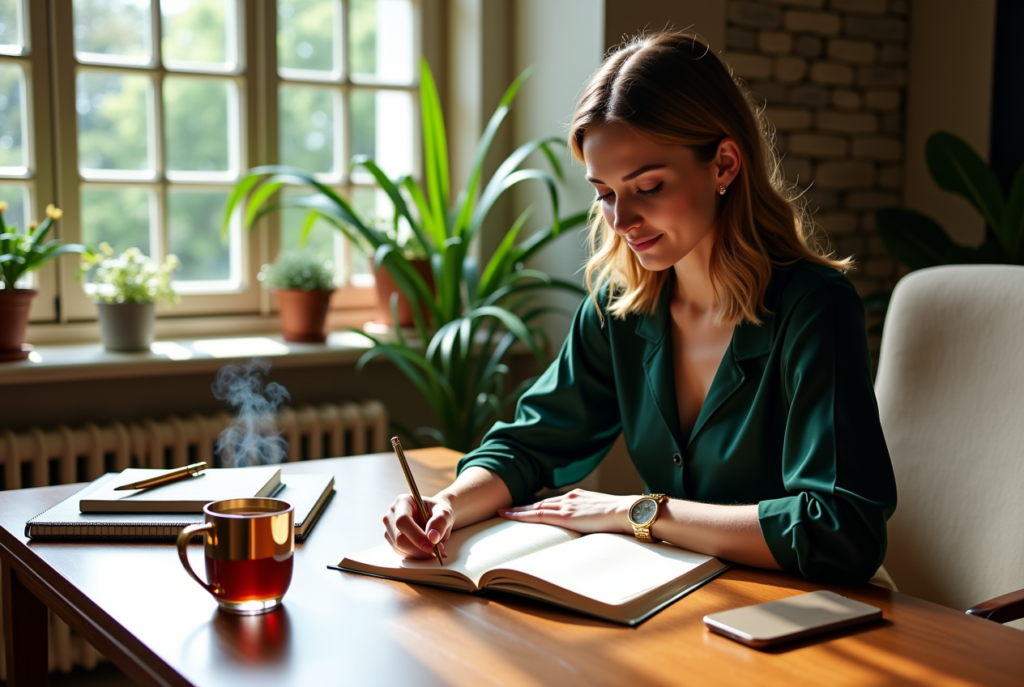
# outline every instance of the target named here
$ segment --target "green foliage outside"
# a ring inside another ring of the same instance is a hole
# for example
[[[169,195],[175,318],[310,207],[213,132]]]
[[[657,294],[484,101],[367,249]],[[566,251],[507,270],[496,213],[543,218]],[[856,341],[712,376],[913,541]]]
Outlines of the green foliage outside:
[[[154,82],[146,75],[119,75],[85,68],[78,77],[76,99],[79,127],[79,157],[82,168],[112,170],[152,169],[154,162],[146,134],[152,123],[146,116]],[[229,100],[237,103],[238,95],[230,79],[198,79],[185,75],[169,75],[163,83],[163,137],[168,171],[225,171],[230,168],[229,141],[240,136],[229,119]],[[229,278],[230,256],[217,231],[229,190],[177,190],[171,185],[166,204],[169,247],[181,259],[177,280],[216,280]],[[282,163],[312,171],[332,172],[344,163],[334,159],[337,89],[284,84],[279,95]],[[158,205],[154,189],[108,185],[85,187],[82,191],[83,242],[94,246],[106,240],[117,253],[134,246],[149,255],[154,249],[151,237]],[[229,59],[224,2],[186,2],[163,3],[161,48],[163,60],[177,60],[183,69],[191,63],[222,63]],[[150,20],[142,5],[131,0],[74,0],[76,51],[142,58],[151,40],[144,28]],[[282,2],[278,2],[278,49],[280,66],[288,68],[332,70],[337,38],[334,34],[336,2]],[[350,65],[354,72],[373,73],[376,69],[376,9],[374,0],[353,0],[349,6]],[[0,165],[20,151],[20,109],[12,108],[19,90],[17,71],[0,68],[0,98],[7,94],[11,116],[0,117]],[[375,102],[369,90],[349,99],[353,148],[373,156]],[[282,223],[282,247],[297,249],[303,217],[293,226]],[[18,134],[4,157],[3,136],[9,130]]]
[[[453,195],[449,183],[447,136],[437,91],[428,65],[422,61],[420,93],[425,185],[406,175],[391,180],[369,156],[355,156],[353,166],[370,173],[393,203],[392,231],[386,231],[306,170],[279,166],[254,168],[237,184],[224,218],[225,235],[232,210],[246,200],[245,224],[249,226],[280,207],[302,208],[309,212],[304,229],[310,230],[319,219],[327,221],[351,241],[372,250],[375,267],[386,269],[410,301],[419,341],[410,340],[396,327],[390,340],[363,333],[374,345],[359,361],[359,367],[378,356],[388,357],[415,386],[434,412],[438,426],[402,431],[411,437],[428,437],[442,445],[465,452],[475,445],[483,433],[526,388],[505,388],[509,370],[506,361],[511,347],[518,341],[545,364],[538,318],[554,309],[537,301],[537,296],[556,288],[583,294],[579,286],[524,267],[527,260],[570,227],[586,222],[587,211],[561,218],[556,178],[562,174],[555,147],[563,143],[558,137],[525,142],[504,161],[489,180],[483,180],[483,164],[490,146],[526,76],[522,75],[510,85],[480,139],[470,174],[463,191]],[[540,182],[552,206],[552,224],[521,240],[519,234],[533,208],[526,209],[513,224],[486,265],[478,265],[468,249],[497,200],[511,188],[526,181]],[[404,222],[428,255],[436,288],[430,289],[395,238]],[[544,153],[554,171],[520,167],[533,152]],[[279,194],[288,185],[304,185],[310,193],[300,196]],[[397,321],[397,293],[391,299],[392,321]]]
[[[939,187],[962,196],[979,211],[991,233],[980,246],[967,246],[954,242],[938,222],[926,214],[900,207],[880,208],[875,213],[877,229],[891,254],[912,270],[948,264],[1024,264],[1024,164],[1017,171],[1008,196],[1004,195],[995,173],[963,139],[949,132],[940,131],[932,134],[926,142],[925,153],[930,174]],[[890,290],[865,297],[865,308],[885,313],[891,294]],[[874,333],[882,333],[880,325],[872,329]]]
[[[281,254],[275,262],[264,266],[258,277],[265,287],[273,289],[325,290],[334,290],[334,273],[332,264],[306,252],[290,251]]]

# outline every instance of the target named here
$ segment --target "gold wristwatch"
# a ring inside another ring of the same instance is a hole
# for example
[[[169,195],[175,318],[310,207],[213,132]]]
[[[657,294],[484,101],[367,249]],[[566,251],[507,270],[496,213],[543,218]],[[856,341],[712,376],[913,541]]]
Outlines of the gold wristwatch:
[[[663,494],[647,494],[638,499],[629,509],[627,516],[637,539],[649,543],[660,541],[651,535],[651,528],[660,515],[660,504],[667,501],[668,497]]]

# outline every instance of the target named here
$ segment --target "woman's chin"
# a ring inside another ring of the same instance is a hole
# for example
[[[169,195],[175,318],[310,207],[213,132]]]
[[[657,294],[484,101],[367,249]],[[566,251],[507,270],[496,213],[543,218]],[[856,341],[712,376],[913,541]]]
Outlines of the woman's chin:
[[[662,271],[672,266],[674,262],[665,259],[663,256],[651,255],[652,250],[641,253],[637,253],[636,255],[642,267],[646,270],[653,272]]]

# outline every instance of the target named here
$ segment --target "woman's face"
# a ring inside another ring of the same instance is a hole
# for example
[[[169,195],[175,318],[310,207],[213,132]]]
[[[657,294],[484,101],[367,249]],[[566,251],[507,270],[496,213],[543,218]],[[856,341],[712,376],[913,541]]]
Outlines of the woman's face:
[[[723,183],[727,188],[739,171],[738,147],[732,139],[726,138],[720,143],[716,159],[703,165],[696,161],[693,151],[683,146],[664,146],[640,137],[619,122],[590,128],[585,135],[582,146],[587,172],[587,180],[595,187],[605,219],[627,242],[645,268],[652,271],[667,269],[680,261],[705,239],[711,240],[720,201],[718,186]]]

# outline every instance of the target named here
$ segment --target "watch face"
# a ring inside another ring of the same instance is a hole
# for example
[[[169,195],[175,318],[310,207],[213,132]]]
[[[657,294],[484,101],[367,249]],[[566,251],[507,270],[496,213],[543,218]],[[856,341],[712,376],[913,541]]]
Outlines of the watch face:
[[[646,524],[653,520],[657,512],[658,505],[655,501],[648,499],[640,501],[633,506],[630,512],[630,516],[634,522],[640,525]]]

